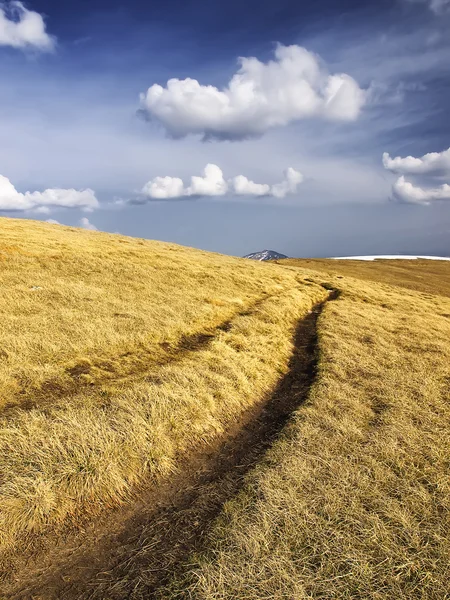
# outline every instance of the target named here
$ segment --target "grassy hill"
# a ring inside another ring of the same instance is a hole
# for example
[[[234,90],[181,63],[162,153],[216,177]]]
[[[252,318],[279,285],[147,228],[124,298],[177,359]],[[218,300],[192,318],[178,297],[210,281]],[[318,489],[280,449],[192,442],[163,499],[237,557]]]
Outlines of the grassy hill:
[[[172,245],[22,220],[0,219],[0,530],[1,589],[6,598],[105,598],[286,599],[446,599],[448,595],[450,536],[450,488],[448,476],[450,437],[450,264],[425,261],[369,263],[288,260],[268,265]]]
[[[405,260],[379,259],[369,262],[358,260],[302,259],[289,259],[282,261],[276,261],[280,264],[290,265],[302,268],[312,269],[321,273],[340,276],[348,276],[360,279],[402,287],[412,290],[429,294],[450,297],[450,279],[449,274],[450,268],[447,261],[431,260]]]
[[[282,599],[449,599],[450,561],[450,481],[448,474],[450,455],[450,302],[447,297],[366,282],[380,274],[367,263],[359,272],[365,280],[333,275],[334,264],[325,265],[330,284],[342,289],[339,299],[326,305],[318,325],[320,356],[318,376],[306,403],[293,414],[290,424],[250,476],[242,493],[227,505],[208,538],[207,550],[190,565],[184,578],[166,589],[164,598],[229,599],[267,598]],[[410,264],[403,272],[411,271],[411,280],[401,284],[415,285],[416,269],[423,274],[425,265]],[[450,283],[450,268],[446,266],[438,290]],[[387,278],[392,273],[390,264],[384,274]]]
[[[296,321],[327,294],[322,287],[303,283],[296,272],[166,244],[21,220],[0,220],[0,315],[2,411],[0,425],[0,548],[18,551],[36,541],[31,536],[87,514],[96,514],[104,507],[123,502],[133,494],[134,487],[150,477],[163,477],[172,471],[179,456],[217,436],[250,406],[259,402],[287,367]]]

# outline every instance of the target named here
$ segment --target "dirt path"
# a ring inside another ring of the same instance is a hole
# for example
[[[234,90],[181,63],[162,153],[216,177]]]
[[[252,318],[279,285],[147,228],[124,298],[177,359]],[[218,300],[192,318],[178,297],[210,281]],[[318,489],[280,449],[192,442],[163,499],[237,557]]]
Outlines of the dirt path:
[[[59,542],[45,558],[21,568],[0,598],[19,600],[98,600],[149,599],[157,597],[157,590],[168,582],[182,567],[189,555],[202,549],[208,529],[226,502],[235,496],[242,487],[246,473],[257,463],[276,438],[292,413],[306,398],[315,376],[316,364],[316,322],[324,305],[320,304],[298,324],[295,336],[295,349],[289,364],[289,371],[280,381],[270,398],[246,413],[236,429],[227,432],[223,439],[180,464],[180,469],[166,482],[157,486],[152,485],[132,505],[115,510],[96,522],[87,526],[84,531]]]
[[[234,319],[241,316],[251,315],[259,308],[261,304],[274,296],[264,291],[261,296],[216,325],[182,337],[176,344],[172,345],[162,341],[157,352],[153,347],[145,348],[115,356],[109,356],[91,363],[84,362],[66,369],[70,378],[62,382],[59,378],[43,382],[38,388],[23,390],[18,394],[19,404],[7,405],[2,408],[1,417],[6,417],[16,412],[18,405],[21,410],[31,410],[53,405],[57,402],[78,395],[81,390],[95,390],[100,386],[122,386],[128,383],[146,379],[163,366],[182,360],[187,352],[197,351],[207,347],[214,339],[219,331],[228,331]],[[116,364],[116,369],[120,364],[119,375],[115,371],[105,370],[105,364],[110,361]],[[94,373],[100,367],[101,375]],[[87,380],[82,377],[88,375],[92,378]]]

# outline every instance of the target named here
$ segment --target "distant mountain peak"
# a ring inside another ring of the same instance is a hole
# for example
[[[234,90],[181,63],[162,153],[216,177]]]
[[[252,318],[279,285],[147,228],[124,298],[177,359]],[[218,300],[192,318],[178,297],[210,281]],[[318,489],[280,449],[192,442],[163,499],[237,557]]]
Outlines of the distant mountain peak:
[[[263,250],[263,251],[252,253],[247,255],[242,258],[244,258],[261,261],[265,261],[283,259],[289,258],[285,255],[271,250]]]

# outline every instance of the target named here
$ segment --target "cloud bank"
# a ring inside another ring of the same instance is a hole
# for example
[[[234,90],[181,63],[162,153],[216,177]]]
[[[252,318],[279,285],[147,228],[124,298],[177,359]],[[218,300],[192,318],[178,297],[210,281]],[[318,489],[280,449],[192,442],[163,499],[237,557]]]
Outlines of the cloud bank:
[[[11,2],[0,2],[0,46],[10,46],[14,48],[34,48],[43,51],[51,51],[54,47],[55,43],[54,38],[47,33],[43,18],[39,13],[26,9],[24,5],[18,1]]]
[[[0,210],[5,211],[16,211],[37,210],[40,212],[48,212],[50,208],[62,207],[67,208],[80,208],[84,210],[90,211],[98,207],[99,203],[93,190],[89,189],[84,190],[66,189],[47,189],[42,192],[28,192],[22,193],[18,192],[8,178],[0,175]]]
[[[143,196],[153,199],[170,199],[186,197],[209,197],[229,195],[234,196],[270,196],[278,198],[282,198],[297,191],[299,185],[304,179],[300,172],[290,167],[284,172],[284,178],[282,182],[272,185],[256,183],[241,174],[227,181],[224,178],[222,170],[216,164],[207,164],[203,172],[203,176],[191,176],[190,185],[185,186],[181,178],[167,176],[163,177],[156,177],[145,184],[142,190]]]
[[[395,173],[407,175],[424,174],[446,174],[450,175],[450,148],[441,152],[434,152],[426,154],[419,158],[408,156],[403,158],[399,156],[391,158],[388,152],[383,153],[383,164],[385,168]]]
[[[240,68],[232,77],[227,87],[220,89],[211,85],[202,85],[195,79],[170,79],[165,87],[154,83],[141,97],[141,113],[149,119],[161,123],[172,137],[181,138],[191,134],[199,134],[205,139],[241,139],[262,135],[272,128],[287,125],[292,122],[313,117],[341,121],[353,121],[357,119],[368,95],[352,77],[344,73],[330,74],[318,56],[297,45],[286,46],[278,45],[275,51],[275,59],[264,63],[253,57],[239,59]]]
[[[421,187],[413,185],[412,183],[405,180],[404,176],[401,176],[394,184],[392,189],[393,197],[396,200],[401,202],[425,205],[430,205],[433,201],[446,200],[450,200],[450,185],[444,184],[436,188],[431,188],[425,189]]]
[[[391,158],[388,152],[384,152],[382,158],[383,166],[390,171],[401,175],[392,186],[392,199],[399,202],[428,205],[436,201],[450,200],[450,185],[445,183],[437,187],[427,188],[420,186],[420,180],[418,185],[406,180],[404,175],[408,175],[415,179],[420,179],[420,177],[425,177],[427,181],[442,180],[442,176],[450,176],[450,148],[441,152],[436,152],[428,153],[420,157],[414,157],[412,156]]]

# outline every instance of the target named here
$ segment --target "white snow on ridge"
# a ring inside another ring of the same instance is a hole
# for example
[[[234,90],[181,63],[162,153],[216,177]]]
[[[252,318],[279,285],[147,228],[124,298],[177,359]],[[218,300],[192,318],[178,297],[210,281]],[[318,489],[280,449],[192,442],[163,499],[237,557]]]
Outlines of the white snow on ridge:
[[[387,260],[387,259],[396,260],[400,259],[403,260],[413,260],[420,259],[433,260],[450,261],[450,257],[427,256],[405,255],[369,255],[365,256],[358,256],[336,257],[330,257],[331,259],[336,260],[352,260],[373,261],[378,259],[382,259]]]

